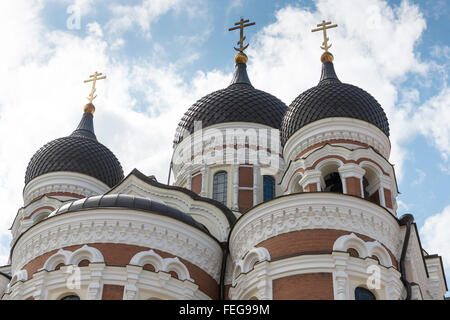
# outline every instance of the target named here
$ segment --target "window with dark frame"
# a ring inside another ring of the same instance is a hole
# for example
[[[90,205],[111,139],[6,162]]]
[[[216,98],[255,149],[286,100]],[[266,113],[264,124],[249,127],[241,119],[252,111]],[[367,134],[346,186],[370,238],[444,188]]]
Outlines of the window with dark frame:
[[[269,176],[263,176],[263,202],[268,201],[274,198],[275,196],[275,181],[273,177]]]
[[[213,199],[220,202],[225,205],[227,204],[227,173],[223,171],[215,174],[213,180]]]

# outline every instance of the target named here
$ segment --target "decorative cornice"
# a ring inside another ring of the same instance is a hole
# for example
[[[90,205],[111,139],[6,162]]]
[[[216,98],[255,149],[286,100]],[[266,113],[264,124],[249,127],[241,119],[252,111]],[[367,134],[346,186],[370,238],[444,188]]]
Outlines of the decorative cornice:
[[[342,230],[362,234],[372,238],[383,244],[397,256],[400,248],[400,228],[396,218],[387,210],[366,200],[352,196],[322,192],[313,193],[294,194],[277,198],[259,205],[253,208],[239,219],[233,228],[230,237],[230,252],[234,261],[241,259],[246,253],[263,241],[281,234],[296,231],[311,229],[325,229]]]
[[[380,153],[388,160],[390,153],[390,142],[388,137],[377,127],[365,121],[356,119],[335,117],[336,118],[328,118],[313,122],[301,128],[293,135],[289,139],[285,145],[283,151],[285,161],[291,161],[305,150],[317,144],[332,140],[340,139],[350,141],[354,141],[371,146]]]
[[[134,245],[162,250],[184,259],[201,268],[217,281],[219,280],[222,251],[217,241],[204,233],[176,220],[164,216],[137,211],[110,208],[75,212],[58,215],[42,221],[26,231],[18,240],[12,250],[12,270],[18,270],[35,258],[51,251],[70,246],[91,243],[117,243]]]

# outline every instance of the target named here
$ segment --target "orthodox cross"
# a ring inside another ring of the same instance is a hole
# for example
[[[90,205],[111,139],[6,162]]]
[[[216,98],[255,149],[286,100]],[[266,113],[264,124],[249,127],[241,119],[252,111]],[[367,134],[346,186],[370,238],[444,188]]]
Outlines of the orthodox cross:
[[[338,26],[337,24],[331,25],[331,22],[327,22],[324,20],[323,19],[322,23],[316,26],[320,28],[314,29],[313,28],[312,32],[323,31],[324,40],[323,45],[322,47],[321,45],[321,49],[325,50],[325,52],[328,52],[328,49],[331,48],[332,44],[328,45],[329,38],[327,36],[326,30],[329,29],[334,28]]]
[[[240,52],[241,53],[250,45],[243,46],[244,40],[245,42],[246,37],[244,37],[243,32],[244,28],[247,27],[254,25],[255,25],[255,22],[253,22],[249,23],[250,20],[245,20],[242,18],[241,17],[240,21],[235,23],[235,25],[236,27],[229,28],[229,31],[234,31],[232,30],[240,29],[240,39],[237,43],[239,46],[239,48],[234,47],[235,50]]]
[[[92,79],[84,80],[84,83],[91,82],[93,82],[91,92],[88,98],[89,102],[92,103],[92,102],[97,96],[96,94],[94,97],[94,94],[96,90],[95,86],[97,80],[101,80],[106,78],[106,75],[101,77],[102,73],[99,73],[95,72],[94,74],[89,76]]]

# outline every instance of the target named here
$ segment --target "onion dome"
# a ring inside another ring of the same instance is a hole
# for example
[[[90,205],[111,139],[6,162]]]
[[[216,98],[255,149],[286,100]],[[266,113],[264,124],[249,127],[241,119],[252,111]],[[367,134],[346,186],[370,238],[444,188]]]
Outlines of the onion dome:
[[[322,71],[321,78],[318,85],[302,93],[291,103],[286,114],[283,119],[281,127],[282,144],[284,145],[287,141],[296,131],[310,123],[326,118],[335,117],[344,117],[362,120],[370,123],[376,126],[389,137],[389,126],[387,117],[383,109],[374,97],[362,89],[350,84],[342,83],[338,78],[335,72],[333,62],[333,57],[331,53],[325,52],[322,56]]]
[[[110,150],[102,144],[98,142],[94,132],[93,119],[93,115],[95,108],[91,102],[85,106],[82,118],[77,128],[71,135],[54,140],[46,144],[35,153],[28,164],[25,177],[25,184],[37,177],[41,175],[53,172],[65,171],[81,173],[95,178],[112,187],[122,180],[124,176],[120,162]]]
[[[137,196],[121,194],[113,194],[109,195],[99,195],[85,198],[66,203],[58,209],[51,213],[49,217],[70,212],[93,210],[101,208],[123,208],[127,209],[147,212],[172,218],[198,229],[208,234],[210,234],[206,227],[196,221],[189,215],[177,209],[156,201]]]
[[[228,87],[214,92],[205,96],[192,105],[184,115],[179,123],[174,140],[175,145],[181,142],[185,136],[192,134],[195,130],[208,127],[217,124],[231,122],[243,122],[256,123],[279,129],[283,117],[288,107],[280,100],[274,96],[266,92],[254,88],[249,79],[247,72],[247,56],[243,53],[238,53],[235,58],[236,65],[232,81]],[[195,129],[193,124],[197,122]]]

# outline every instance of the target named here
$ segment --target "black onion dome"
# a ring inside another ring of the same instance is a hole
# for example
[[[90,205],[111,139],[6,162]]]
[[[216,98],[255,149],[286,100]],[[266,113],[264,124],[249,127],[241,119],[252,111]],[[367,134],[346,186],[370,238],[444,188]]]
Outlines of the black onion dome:
[[[246,64],[242,63],[237,63],[235,69],[233,79],[230,85],[226,89],[219,90],[205,96],[192,105],[184,115],[179,123],[174,140],[174,144],[180,143],[184,137],[194,133],[194,123],[201,120],[201,127],[205,128],[212,125],[229,122],[245,122],[256,123],[279,129],[287,107],[283,102],[274,96],[266,92],[254,88],[251,84],[246,71]]]
[[[58,209],[51,213],[50,217],[61,214],[73,212],[106,208],[122,208],[152,213],[172,218],[198,229],[208,234],[210,234],[207,228],[195,220],[189,215],[177,209],[156,201],[150,199],[137,196],[122,194],[112,194],[108,195],[98,195],[72,201],[65,204]]]
[[[281,136],[283,146],[291,136],[298,130],[309,123],[326,118],[335,117],[345,117],[359,119],[370,123],[376,126],[389,137],[389,126],[387,117],[383,109],[373,96],[365,91],[353,85],[342,83],[336,75],[332,62],[323,62],[321,79],[318,85],[300,94],[291,104],[283,119],[281,127]]]
[[[113,153],[106,147],[97,141],[93,127],[93,116],[90,112],[85,112],[76,130],[69,136],[60,138],[47,143],[36,152],[31,159],[26,170],[25,183],[26,184],[38,176],[48,173],[62,171],[76,172],[88,175],[97,179],[112,187],[121,181],[124,177],[123,171],[120,163]]]

